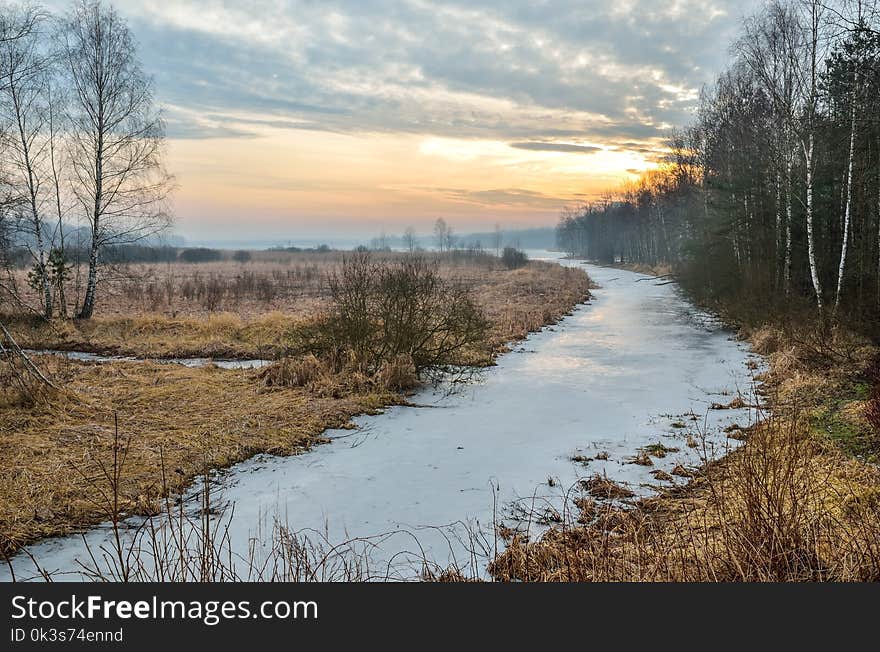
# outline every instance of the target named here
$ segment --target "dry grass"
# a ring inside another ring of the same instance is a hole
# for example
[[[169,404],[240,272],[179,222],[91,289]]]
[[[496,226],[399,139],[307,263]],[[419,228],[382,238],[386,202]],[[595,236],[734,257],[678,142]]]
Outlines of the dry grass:
[[[507,342],[520,339],[548,324],[554,324],[570,313],[573,308],[589,296],[590,280],[582,270],[545,262],[531,261],[527,267],[511,271],[496,271],[487,279],[473,283],[473,290],[493,325],[491,340],[496,352],[504,349]]]
[[[674,269],[670,264],[664,263],[660,263],[655,265],[651,265],[646,263],[623,263],[614,266],[638,273],[658,277],[669,277],[674,275]]]
[[[788,329],[767,326],[743,333],[757,351],[769,357],[769,371],[761,376],[777,413],[785,415],[794,411],[803,412],[806,420],[820,433],[840,445],[844,451],[875,462],[880,451],[880,430],[870,423],[870,408],[878,383],[873,376],[873,367],[880,358],[880,350],[864,337],[839,328],[825,332],[816,328]]]
[[[131,442],[120,492],[123,513],[155,513],[162,493],[179,491],[207,468],[224,467],[261,452],[295,454],[318,442],[325,429],[345,426],[353,416],[393,404],[416,383],[411,361],[401,356],[368,378],[342,360],[331,363],[307,356],[283,359],[263,371],[234,371],[143,362],[90,364],[49,357],[40,358],[43,367],[63,390],[48,403],[0,405],[0,549],[7,554],[40,537],[67,533],[100,522],[107,514],[99,503],[100,463],[112,453],[115,414],[122,434]],[[55,322],[49,327],[20,316],[10,324],[21,346],[153,357],[209,357],[262,358],[283,355],[296,325],[315,317],[313,302],[307,312],[257,312],[247,318],[235,313],[201,313],[188,316],[157,314],[101,316],[87,322]],[[514,272],[496,266],[449,260],[440,268],[469,285],[493,322],[491,337],[474,357],[486,364],[509,342],[560,318],[588,296],[589,280],[583,272],[537,262]],[[261,261],[261,265],[282,265],[286,263]],[[328,254],[327,266],[339,261]],[[316,264],[320,256],[310,254],[308,259]]]
[[[307,264],[315,270],[305,282],[270,302],[261,302],[248,293],[239,303],[220,303],[211,311],[194,302],[175,303],[173,308],[157,311],[137,300],[130,300],[108,280],[95,318],[87,321],[55,321],[48,325],[38,318],[9,315],[5,321],[20,344],[25,348],[70,350],[148,357],[278,358],[287,352],[294,329],[318,317],[330,305],[326,277],[340,267],[341,253],[322,254],[289,254],[293,259],[303,255],[308,262],[289,265]],[[480,256],[456,258],[435,256],[442,277],[459,281],[468,287],[493,324],[491,339],[487,344],[484,363],[512,340],[520,339],[550,323],[555,323],[589,295],[589,279],[582,271],[544,262],[532,262],[523,269],[508,271],[494,258]],[[156,265],[147,270],[131,269],[132,274],[146,279],[161,272],[176,283],[194,274],[214,276],[223,286],[233,286],[242,270],[254,265],[269,277],[282,276],[289,270],[285,262],[223,263]],[[141,298],[146,280],[135,297]]]
[[[160,315],[140,315],[124,317],[110,317],[98,316],[86,321],[54,321],[48,324],[36,317],[9,317],[10,328],[24,347],[38,350],[45,349],[79,351],[111,355],[127,355],[146,358],[201,357],[241,359],[271,358],[284,354],[291,334],[300,321],[276,310],[247,319],[231,313],[217,313],[203,317],[167,317]]]
[[[790,422],[767,421],[757,429],[747,445],[718,464],[711,465],[683,489],[640,501],[634,509],[608,505],[582,519],[587,524],[551,530],[535,543],[516,538],[492,564],[490,570],[495,579],[506,581],[872,581],[880,580],[880,471],[847,457],[834,447],[821,445],[809,432]]]
[[[7,553],[38,537],[68,532],[97,521],[102,513],[95,506],[95,489],[86,479],[98,480],[97,461],[108,458],[112,444],[114,413],[118,413],[120,431],[132,441],[121,492],[127,513],[152,513],[161,492],[161,461],[170,470],[169,489],[177,491],[191,482],[204,468],[224,467],[260,452],[286,455],[302,451],[319,440],[324,429],[344,426],[356,414],[368,412],[398,401],[398,395],[373,386],[356,392],[336,391],[333,396],[320,396],[301,388],[266,388],[259,380],[257,371],[228,371],[215,368],[192,369],[176,365],[145,363],[81,364],[52,358],[46,368],[67,390],[53,402],[24,410],[4,409],[0,435],[0,548]]]

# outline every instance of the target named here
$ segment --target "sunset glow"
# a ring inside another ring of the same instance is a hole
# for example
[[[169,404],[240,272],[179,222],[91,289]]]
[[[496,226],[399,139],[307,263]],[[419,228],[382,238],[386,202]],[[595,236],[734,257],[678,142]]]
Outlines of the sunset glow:
[[[737,23],[741,3],[683,0],[667,5],[644,1],[623,3],[579,2],[549,10],[527,3],[428,3],[423,1],[352,3],[291,3],[267,0],[239,5],[208,0],[176,4],[129,1],[118,2],[140,39],[145,68],[153,75],[168,128],[168,168],[177,178],[175,231],[194,239],[316,237],[329,232],[363,236],[383,230],[394,233],[411,224],[424,233],[441,214],[462,230],[486,229],[499,222],[507,228],[553,225],[562,207],[594,198],[656,164],[670,128],[687,121],[703,84],[708,82],[723,54],[716,46]]]

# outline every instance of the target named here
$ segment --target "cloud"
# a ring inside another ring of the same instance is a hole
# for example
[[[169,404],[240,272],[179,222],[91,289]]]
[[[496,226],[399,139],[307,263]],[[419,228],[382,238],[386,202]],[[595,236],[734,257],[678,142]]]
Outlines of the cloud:
[[[567,202],[566,198],[555,197],[539,192],[518,188],[479,190],[473,190],[454,188],[435,188],[427,190],[439,193],[446,197],[454,200],[477,205],[496,208],[525,208],[559,210]]]
[[[599,142],[653,138],[690,117],[698,90],[727,56],[722,46],[738,26],[737,16],[758,0],[680,0],[670,3],[642,0],[612,3],[596,0],[558,0],[552,3],[529,0],[472,0],[435,3],[424,0],[375,0],[311,2],[194,0],[184,3],[117,0],[118,7],[131,20],[147,69],[155,73],[159,99],[198,112],[216,114],[229,135],[261,129],[260,123],[243,124],[235,114],[259,114],[259,120],[335,132],[398,132],[530,142],[560,137]],[[209,130],[178,125],[175,135],[209,137]]]
[[[511,143],[510,147],[518,149],[534,151],[562,152],[569,153],[577,153],[588,154],[604,150],[601,147],[551,142],[531,141],[529,142],[519,142]]]

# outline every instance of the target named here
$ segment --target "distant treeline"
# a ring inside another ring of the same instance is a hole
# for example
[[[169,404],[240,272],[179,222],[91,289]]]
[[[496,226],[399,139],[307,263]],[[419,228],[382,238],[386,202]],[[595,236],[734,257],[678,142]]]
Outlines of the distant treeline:
[[[864,4],[851,4],[848,11],[830,11],[820,1],[773,1],[746,24],[734,47],[735,58],[729,68],[703,96],[695,123],[671,137],[667,163],[624,189],[613,199],[564,212],[557,231],[559,245],[569,252],[605,263],[632,263],[673,266],[685,286],[702,300],[767,314],[771,309],[813,304],[813,315],[858,321],[877,332],[880,309],[880,35],[877,14],[867,14]]]
[[[201,247],[192,247],[188,248],[168,246],[132,245],[107,246],[104,252],[104,262],[108,264],[167,263],[179,262],[196,264],[229,260],[241,263],[250,262],[253,257],[251,250],[232,251]],[[32,253],[28,248],[11,246],[4,249],[7,265],[21,269],[32,267]],[[67,245],[64,250],[65,260],[68,264],[84,263],[88,262],[89,248]],[[266,251],[292,253],[326,253],[332,251],[328,245],[321,245],[315,248],[301,248],[295,247],[273,248]]]

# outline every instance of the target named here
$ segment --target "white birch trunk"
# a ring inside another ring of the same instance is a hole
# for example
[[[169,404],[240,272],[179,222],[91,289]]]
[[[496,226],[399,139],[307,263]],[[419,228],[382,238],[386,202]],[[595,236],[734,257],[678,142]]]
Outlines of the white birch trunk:
[[[804,151],[806,167],[806,225],[808,245],[808,255],[811,278],[819,310],[823,310],[822,292],[816,259],[816,247],[813,222],[813,185],[815,137],[811,130],[808,139],[808,144],[804,146]]]
[[[852,183],[856,125],[856,101],[857,75],[854,74],[854,85],[852,93],[851,128],[848,158],[848,164],[846,186],[846,200],[844,212],[843,231],[843,238],[840,257],[834,310],[836,312],[840,304],[846,266],[851,217],[852,193]]]
[[[785,241],[784,283],[785,292],[786,296],[790,295],[790,290],[792,259],[792,220],[793,216],[792,199],[792,172],[793,162],[791,153],[789,153],[787,162],[786,177],[785,181],[786,187],[786,208]]]

